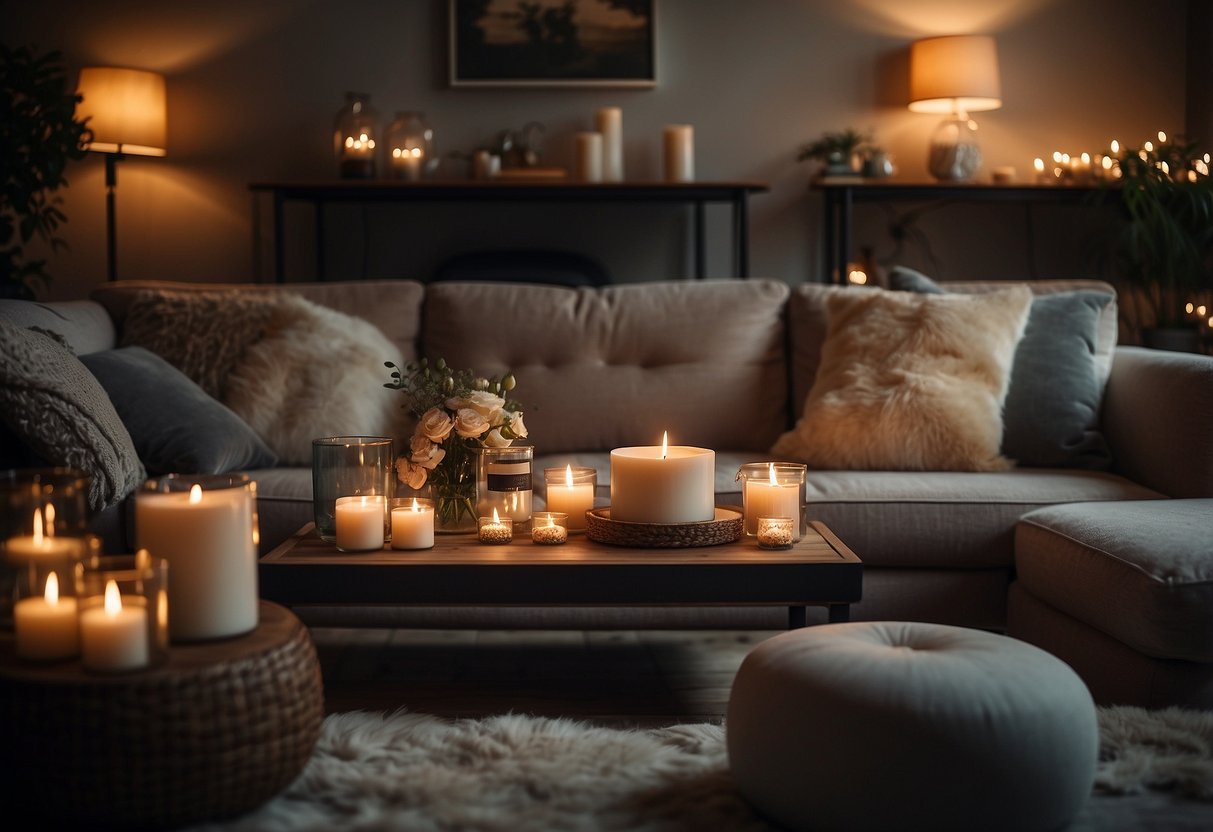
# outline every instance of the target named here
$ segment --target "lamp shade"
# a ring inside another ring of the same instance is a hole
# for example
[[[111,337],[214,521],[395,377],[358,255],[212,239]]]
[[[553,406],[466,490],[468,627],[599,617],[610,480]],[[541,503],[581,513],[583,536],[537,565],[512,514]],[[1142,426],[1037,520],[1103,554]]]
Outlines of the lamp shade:
[[[978,35],[961,35],[926,38],[912,43],[910,55],[910,110],[917,112],[942,113],[992,110],[1001,107],[1001,90],[996,46],[993,37]]]
[[[91,151],[157,156],[166,155],[166,98],[164,77],[156,72],[114,67],[86,67],[81,70],[78,91],[82,98],[77,107],[77,117],[86,118],[94,139],[86,146]]]

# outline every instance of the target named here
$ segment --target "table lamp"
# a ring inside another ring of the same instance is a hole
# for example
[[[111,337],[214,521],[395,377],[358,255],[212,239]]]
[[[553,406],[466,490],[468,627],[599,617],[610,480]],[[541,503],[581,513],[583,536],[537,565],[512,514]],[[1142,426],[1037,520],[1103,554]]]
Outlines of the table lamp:
[[[932,135],[927,163],[931,174],[941,181],[965,181],[972,178],[981,166],[981,152],[975,135],[976,124],[969,116],[970,112],[998,109],[1002,104],[996,46],[992,36],[960,35],[927,38],[912,43],[910,55],[910,111],[949,114]]]
[[[107,201],[107,265],[108,281],[117,280],[115,212],[116,163],[128,155],[166,156],[166,98],[164,77],[158,73],[134,69],[110,67],[86,67],[81,70],[77,93],[83,97],[77,106],[77,118],[86,119],[93,138],[86,144],[87,150],[105,153]]]

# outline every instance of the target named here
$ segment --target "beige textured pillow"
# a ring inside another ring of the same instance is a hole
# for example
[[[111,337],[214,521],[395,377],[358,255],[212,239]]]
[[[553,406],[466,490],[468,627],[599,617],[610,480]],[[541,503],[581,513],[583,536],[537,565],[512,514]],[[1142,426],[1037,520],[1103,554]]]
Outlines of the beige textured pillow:
[[[813,467],[839,469],[993,471],[1009,469],[1010,464],[999,452],[1003,428],[1002,411],[1015,351],[1028,317],[1032,294],[1025,286],[977,295],[919,295],[870,289],[833,293],[828,300],[828,328],[819,370],[798,424],[775,443],[772,454],[803,460]]]

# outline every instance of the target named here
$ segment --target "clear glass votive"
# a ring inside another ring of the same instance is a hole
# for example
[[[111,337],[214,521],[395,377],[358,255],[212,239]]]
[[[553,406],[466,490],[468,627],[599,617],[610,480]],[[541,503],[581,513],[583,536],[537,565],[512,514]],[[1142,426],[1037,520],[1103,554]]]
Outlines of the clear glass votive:
[[[736,479],[742,483],[742,493],[745,535],[756,536],[758,517],[793,517],[793,541],[799,541],[804,532],[804,511],[807,470],[805,464],[785,462],[744,463],[739,469]]]
[[[794,533],[795,523],[792,517],[758,517],[756,523],[756,537],[759,548],[766,549],[787,549],[791,548],[796,539]]]
[[[491,517],[479,517],[478,522],[478,536],[480,543],[494,545],[508,544],[512,541],[513,529],[513,523],[510,517],[500,517],[498,513]]]
[[[312,443],[312,466],[314,518],[317,533],[325,542],[335,543],[337,538],[336,498],[348,496],[378,496],[383,498],[383,535],[385,541],[391,537],[390,515],[385,501],[394,496],[394,458],[392,440],[387,437],[359,436],[339,436],[314,439]]]
[[[84,562],[91,553],[100,553],[100,539],[94,536],[80,538],[63,538],[77,543],[77,548],[64,558],[34,558],[15,566],[16,574],[11,601],[11,612],[16,654],[23,660],[42,662],[64,661],[79,654],[78,603],[78,580]]]
[[[132,555],[93,555],[82,564],[77,576],[81,663],[87,670],[108,673],[138,670],[167,660],[170,634],[169,625],[168,560],[151,556],[145,548]]]
[[[533,543],[540,545],[559,545],[567,542],[569,531],[568,527],[569,517],[568,513],[557,511],[533,512],[531,534]]]
[[[433,500],[419,497],[396,497],[389,501],[391,520],[391,548],[397,550],[407,550],[428,549],[434,547],[435,523],[435,504]]]
[[[544,468],[544,475],[546,498],[546,506],[550,511],[567,513],[568,517],[568,529],[570,533],[584,532],[586,525],[585,513],[593,509],[597,484],[597,471],[593,468],[568,466],[562,467]]]

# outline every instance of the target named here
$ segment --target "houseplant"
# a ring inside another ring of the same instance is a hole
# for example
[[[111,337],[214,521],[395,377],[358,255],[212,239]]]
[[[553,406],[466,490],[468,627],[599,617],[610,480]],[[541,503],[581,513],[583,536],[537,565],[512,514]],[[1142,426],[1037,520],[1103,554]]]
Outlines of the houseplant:
[[[1208,164],[1193,144],[1180,140],[1148,143],[1144,149],[1124,151],[1119,160],[1121,197],[1126,219],[1119,232],[1118,251],[1121,260],[1118,281],[1132,322],[1148,346],[1171,344],[1171,348],[1196,349],[1199,322],[1187,315],[1185,304],[1213,295],[1213,181],[1208,174]]]
[[[56,231],[67,219],[61,208],[62,200],[55,192],[68,183],[64,173],[69,162],[83,158],[86,152],[82,144],[88,132],[87,125],[74,116],[79,96],[68,88],[60,52],[37,54],[27,47],[10,48],[0,44],[0,195],[0,296],[32,298],[49,280],[45,259],[31,258],[25,248],[36,239],[48,244],[52,252],[67,247]]]
[[[856,171],[853,160],[858,155],[868,149],[871,141],[870,134],[859,132],[850,128],[841,131],[823,133],[821,137],[802,146],[797,157],[798,161],[815,160],[824,163],[823,176],[847,175],[854,175]]]

